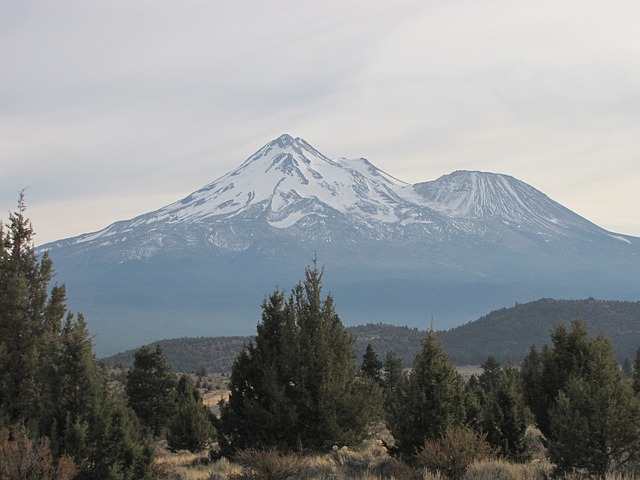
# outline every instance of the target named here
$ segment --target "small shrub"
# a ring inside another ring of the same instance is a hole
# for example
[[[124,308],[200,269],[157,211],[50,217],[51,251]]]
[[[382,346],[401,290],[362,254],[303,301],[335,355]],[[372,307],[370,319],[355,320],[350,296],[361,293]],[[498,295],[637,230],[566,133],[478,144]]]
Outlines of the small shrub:
[[[34,440],[28,438],[25,427],[14,427],[10,430],[5,427],[0,430],[0,478],[14,480],[30,480],[34,479],[49,480],[69,480],[75,477],[77,473],[77,469],[72,459],[66,456],[59,459],[57,465],[54,464],[49,441],[46,437]]]
[[[152,479],[157,480],[171,480],[175,479],[176,473],[175,469],[169,465],[162,463],[155,462],[151,466]]]
[[[246,480],[277,480],[298,479],[300,471],[304,469],[304,462],[299,455],[293,454],[283,454],[275,449],[258,450],[256,449],[248,449],[241,452],[237,455],[236,460],[243,468],[243,472],[231,478]]]
[[[393,475],[395,467],[394,462],[380,442],[374,441],[363,443],[363,448],[356,450],[350,450],[345,447],[339,449],[335,446],[330,456],[338,468],[339,473],[346,478],[353,478],[365,475],[371,475],[384,478],[387,478]]]
[[[535,460],[526,464],[514,464],[501,460],[474,462],[467,470],[463,478],[465,480],[545,480],[551,478],[553,467],[550,463],[543,461]]]
[[[546,439],[540,430],[533,425],[529,425],[525,432],[524,438],[526,446],[526,452],[530,459],[544,461],[548,460],[548,452],[545,445]]]
[[[241,468],[237,465],[233,464],[226,458],[222,458],[214,463],[211,469],[211,474],[208,480],[227,480],[230,478],[238,478],[241,472]]]
[[[442,437],[436,440],[428,440],[415,456],[416,464],[424,467],[431,471],[438,471],[444,473],[450,480],[460,480],[469,466],[476,461],[485,459],[495,456],[495,451],[486,440],[486,435],[479,435],[469,429],[449,429]]]

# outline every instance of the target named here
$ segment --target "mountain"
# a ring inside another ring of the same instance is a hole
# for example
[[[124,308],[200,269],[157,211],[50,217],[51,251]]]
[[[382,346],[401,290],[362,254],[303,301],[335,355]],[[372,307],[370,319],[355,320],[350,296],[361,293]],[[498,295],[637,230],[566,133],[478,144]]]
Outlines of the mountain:
[[[325,287],[334,294],[338,313],[347,325],[382,322],[425,327],[432,318],[439,330],[459,325],[490,309],[542,297],[635,299],[639,291],[640,239],[608,232],[569,210],[532,187],[508,175],[473,171],[457,171],[430,182],[407,184],[378,169],[366,159],[330,159],[302,139],[284,135],[262,147],[236,169],[177,202],[130,220],[117,222],[100,231],[44,245],[40,250],[49,250],[60,280],[67,283],[72,307],[84,312],[96,337],[96,351],[102,355],[153,340],[182,335],[251,335],[260,317],[260,304],[265,295],[277,288],[291,288],[315,257],[326,270]]]
[[[551,344],[550,334],[559,323],[569,327],[572,320],[579,318],[587,323],[591,335],[605,334],[611,342],[618,361],[623,362],[625,358],[632,362],[640,345],[640,302],[607,301],[590,298],[582,300],[566,300],[542,299],[493,311],[467,324],[445,331],[436,332],[450,359],[457,365],[480,365],[492,354],[501,364],[520,363],[528,353],[531,345],[536,345],[539,351],[544,344]],[[233,361],[244,345],[254,338],[248,337],[208,337],[168,339],[159,342],[168,361],[174,370],[180,372],[196,371],[204,367],[210,372],[229,372]],[[346,328],[355,340],[354,345],[357,361],[361,360],[369,343],[379,357],[383,361],[387,352],[393,351],[403,360],[406,367],[410,367],[428,331],[386,324],[368,324]],[[132,365],[136,349],[132,349],[101,360],[107,364]]]

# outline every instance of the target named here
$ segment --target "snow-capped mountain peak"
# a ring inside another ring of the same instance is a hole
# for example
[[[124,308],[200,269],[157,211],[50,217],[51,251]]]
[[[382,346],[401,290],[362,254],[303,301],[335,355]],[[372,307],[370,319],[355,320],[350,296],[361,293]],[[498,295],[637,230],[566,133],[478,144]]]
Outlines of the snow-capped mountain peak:
[[[382,171],[366,159],[328,158],[302,139],[285,134],[266,144],[237,168],[179,201],[129,221],[119,222],[98,232],[70,240],[76,243],[99,242],[131,242],[133,230],[146,238],[144,248],[134,247],[133,257],[154,255],[163,248],[169,231],[181,236],[194,226],[207,233],[200,239],[189,237],[189,242],[203,242],[226,250],[241,251],[256,243],[256,228],[263,234],[286,235],[315,241],[352,242],[382,239],[403,242],[423,241],[436,242],[460,236],[475,236],[493,242],[506,236],[499,232],[506,228],[535,241],[547,242],[554,238],[575,236],[579,232],[601,235],[610,234],[567,209],[531,186],[507,175],[475,171],[457,171],[432,181],[410,185]]]
[[[182,200],[156,212],[156,219],[170,218],[174,221],[198,221],[204,219],[220,219],[241,215],[255,219],[265,216],[270,225],[277,228],[289,227],[308,215],[326,215],[328,210],[386,221],[393,215],[393,209],[400,200],[394,190],[406,184],[378,169],[365,159],[350,160],[346,159],[332,160],[318,151],[302,139],[284,135],[268,143],[245,161],[241,166]]]
[[[236,334],[241,325],[254,327],[263,293],[294,281],[316,253],[328,272],[345,318],[359,323],[396,321],[421,327],[431,311],[440,323],[445,314],[452,323],[515,301],[557,295],[569,297],[637,298],[640,239],[607,232],[559,204],[531,186],[507,175],[474,171],[457,171],[429,182],[409,185],[382,171],[366,159],[328,158],[303,140],[285,134],[262,147],[237,168],[173,204],[129,220],[117,222],[100,231],[45,245],[61,278],[82,302],[74,307],[103,327],[94,329],[100,342],[121,345],[126,330],[128,341],[176,336],[199,324],[190,334]]]

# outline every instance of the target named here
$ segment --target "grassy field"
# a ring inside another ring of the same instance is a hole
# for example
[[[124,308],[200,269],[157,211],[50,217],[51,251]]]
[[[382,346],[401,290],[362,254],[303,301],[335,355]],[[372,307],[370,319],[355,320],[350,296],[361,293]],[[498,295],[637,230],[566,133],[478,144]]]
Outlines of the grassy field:
[[[186,452],[171,453],[163,444],[159,444],[155,470],[157,478],[172,480],[223,480],[227,479],[246,480],[438,480],[447,480],[446,476],[439,472],[410,466],[390,456],[382,443],[392,439],[384,428],[380,427],[377,433],[356,448],[336,447],[328,453],[311,455],[281,454],[273,450],[261,451],[250,450],[242,453],[232,462],[224,458],[216,461],[211,460],[208,450],[197,454]],[[471,463],[462,480],[545,480],[551,475],[552,465],[545,459],[545,452],[533,443],[531,449],[533,461],[524,464],[514,464],[498,459],[489,459]]]

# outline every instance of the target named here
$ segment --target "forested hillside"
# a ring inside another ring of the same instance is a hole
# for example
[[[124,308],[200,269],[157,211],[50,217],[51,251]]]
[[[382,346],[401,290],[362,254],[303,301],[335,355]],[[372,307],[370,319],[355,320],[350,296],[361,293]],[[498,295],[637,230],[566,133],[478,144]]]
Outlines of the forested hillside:
[[[237,336],[235,337],[188,337],[164,340],[157,342],[162,348],[167,360],[174,371],[183,372],[195,372],[203,369],[210,373],[222,373],[229,372],[234,359],[246,344],[254,340],[253,336]],[[382,356],[389,351],[394,351],[403,361],[406,366],[410,365],[412,360],[419,350],[420,344],[427,332],[414,328],[400,327],[383,324],[370,324],[362,326],[348,327],[345,329],[355,338],[354,349],[357,358],[361,359],[369,343]],[[107,364],[115,364],[127,367],[132,365],[136,350],[128,350],[101,360]]]
[[[520,362],[528,352],[531,345],[542,345],[548,342],[550,332],[559,324],[569,325],[572,320],[579,318],[585,321],[593,333],[605,333],[612,342],[617,361],[633,360],[636,350],[640,345],[640,302],[607,301],[591,299],[581,300],[563,300],[541,299],[536,301],[494,311],[475,321],[448,331],[437,332],[438,337],[452,361],[458,365],[481,364],[490,354],[503,363],[510,361]],[[203,368],[211,373],[228,372],[235,357],[253,337],[199,337],[158,341],[174,371],[196,371]],[[346,328],[355,339],[354,350],[358,359],[362,358],[369,343],[382,358],[388,351],[394,351],[408,367],[419,351],[421,343],[427,332],[413,328],[381,324],[369,324]],[[130,350],[102,360],[107,363],[116,363],[126,366],[131,365],[135,351]]]
[[[636,350],[640,345],[640,302],[598,300],[590,298],[585,300],[565,300],[543,299],[494,311],[475,321],[439,334],[440,339],[451,359],[458,364],[476,364],[482,362],[490,354],[502,362],[511,361],[520,362],[528,352],[531,345],[535,344],[540,346],[548,342],[550,332],[559,324],[569,325],[571,321],[578,318],[584,320],[594,334],[604,333],[612,343],[617,361],[622,362],[625,358],[632,361]]]

